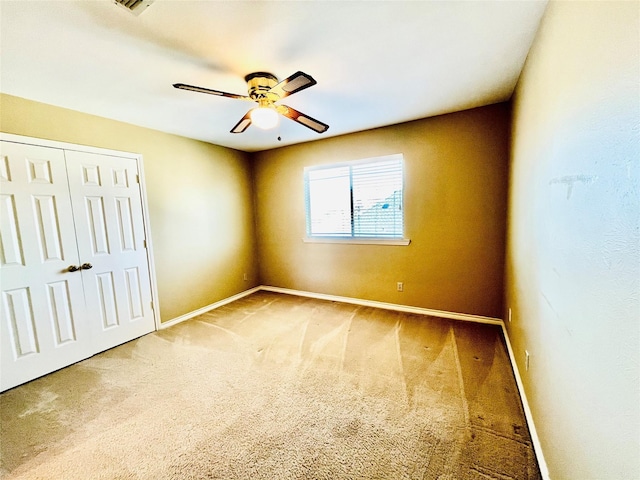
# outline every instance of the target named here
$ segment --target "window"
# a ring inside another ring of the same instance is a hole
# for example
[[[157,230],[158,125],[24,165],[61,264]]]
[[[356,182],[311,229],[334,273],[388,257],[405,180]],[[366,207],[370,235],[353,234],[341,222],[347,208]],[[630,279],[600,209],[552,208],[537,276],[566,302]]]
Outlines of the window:
[[[366,240],[362,243],[382,243],[409,244],[403,237],[404,232],[403,209],[403,158],[400,154],[346,163],[305,168],[305,188],[307,239],[311,241],[319,239],[355,239]]]

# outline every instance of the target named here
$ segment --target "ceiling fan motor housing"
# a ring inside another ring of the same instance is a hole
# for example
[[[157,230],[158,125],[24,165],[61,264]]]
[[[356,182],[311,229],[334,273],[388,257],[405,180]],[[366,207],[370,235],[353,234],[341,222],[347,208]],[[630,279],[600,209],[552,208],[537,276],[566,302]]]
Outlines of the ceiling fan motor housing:
[[[248,91],[250,98],[262,104],[267,103],[272,103],[278,100],[279,96],[272,92],[268,91],[278,83],[278,79],[272,74],[265,72],[255,72],[245,76],[245,80],[248,84]]]

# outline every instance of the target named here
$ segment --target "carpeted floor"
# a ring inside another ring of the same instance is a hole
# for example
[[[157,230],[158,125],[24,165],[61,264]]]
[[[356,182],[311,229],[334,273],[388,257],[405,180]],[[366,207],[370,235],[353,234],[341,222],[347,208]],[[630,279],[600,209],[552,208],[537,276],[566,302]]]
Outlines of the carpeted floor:
[[[470,323],[265,292],[260,292],[168,329],[148,335],[0,395],[1,421],[1,474],[6,479],[416,479],[536,479],[540,476],[517,390],[499,327]]]

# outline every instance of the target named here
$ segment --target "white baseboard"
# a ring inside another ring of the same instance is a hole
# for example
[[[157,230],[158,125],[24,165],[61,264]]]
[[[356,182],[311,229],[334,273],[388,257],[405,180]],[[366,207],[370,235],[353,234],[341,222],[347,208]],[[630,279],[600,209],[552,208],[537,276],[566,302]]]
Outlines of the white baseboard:
[[[502,329],[512,368],[521,399],[525,416],[528,426],[533,446],[543,480],[551,480],[546,462],[543,453],[540,441],[537,432],[530,407],[528,403],[526,395],[514,354],[506,327],[503,322]]]
[[[232,302],[256,292],[260,290],[260,286],[247,290],[237,294],[201,308],[167,321],[160,324],[159,329],[165,329],[185,321],[214,309],[215,309]]]
[[[366,306],[409,313],[413,313],[451,319],[498,325],[504,327],[503,321],[498,318],[437,310],[411,306],[347,297],[269,286],[261,285],[237,294],[170,320],[161,323],[159,328],[164,329],[192,318],[224,305],[261,290],[292,295]]]
[[[521,399],[533,446],[543,480],[551,480],[528,402],[508,334],[502,319],[475,315],[436,310],[418,307],[332,295],[261,285],[237,294],[160,324],[160,329],[165,329],[254,293],[260,290],[325,300],[334,301],[365,306],[438,317],[443,318],[488,324],[499,325],[502,330],[512,368]]]
[[[501,319],[476,315],[451,312],[397,304],[347,297],[309,292],[263,285],[258,289],[273,292],[333,301],[358,305],[418,314],[458,320],[469,321],[480,323],[499,325],[504,325]]]

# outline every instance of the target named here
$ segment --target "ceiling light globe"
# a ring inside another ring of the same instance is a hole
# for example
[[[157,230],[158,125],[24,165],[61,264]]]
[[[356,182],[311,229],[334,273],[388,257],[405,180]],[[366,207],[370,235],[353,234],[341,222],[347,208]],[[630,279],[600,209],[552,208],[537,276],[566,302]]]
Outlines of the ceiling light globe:
[[[253,124],[262,129],[271,129],[277,126],[279,120],[278,114],[274,109],[267,107],[259,107],[254,109],[253,109],[250,115]]]

